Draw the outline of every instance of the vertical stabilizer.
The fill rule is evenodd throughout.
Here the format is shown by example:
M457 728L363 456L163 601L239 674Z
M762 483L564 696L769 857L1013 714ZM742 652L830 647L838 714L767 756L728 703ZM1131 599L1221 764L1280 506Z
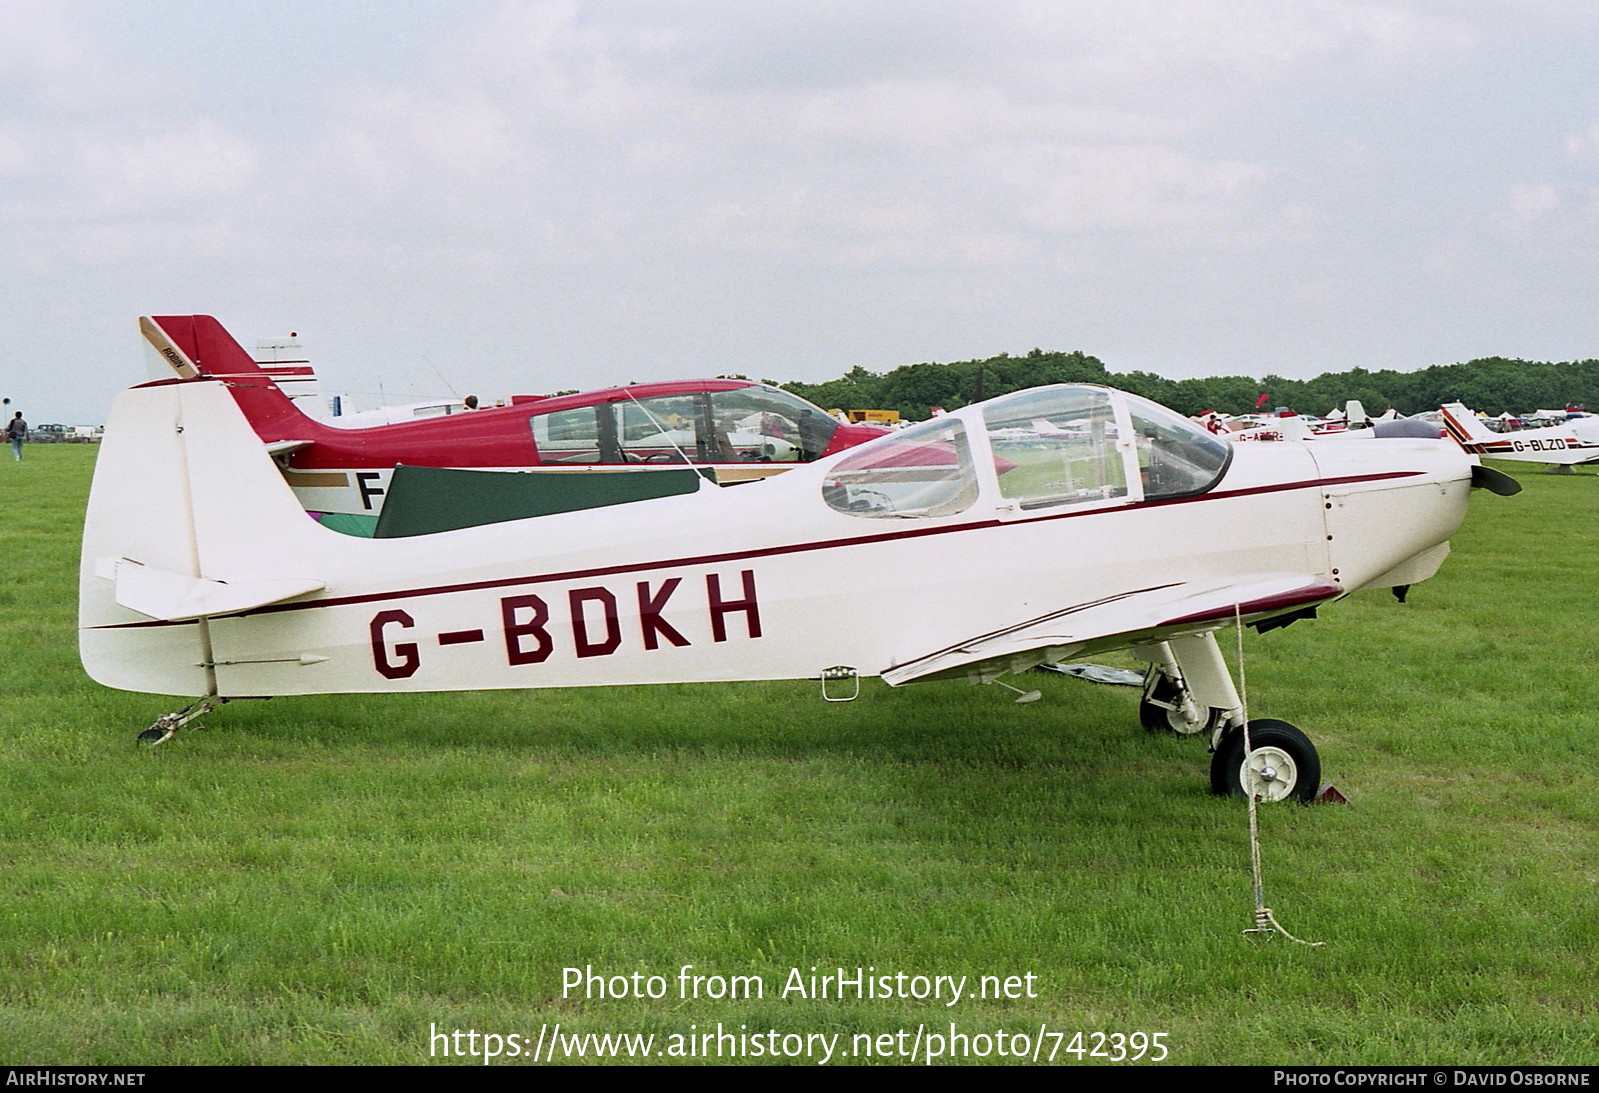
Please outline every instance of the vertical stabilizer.
M156 351L170 366L178 377L187 379L199 376L199 370L191 356L152 317L140 317L139 322L141 333Z
M99 453L85 522L79 581L80 656L90 677L108 686L144 692L197 696L217 693L208 616L245 610L318 591L325 582L290 559L318 556L319 537L336 536L319 527L305 514L222 383L201 379L147 384L124 392L112 407Z
M110 687L200 697L214 692L212 673L200 666L211 659L203 624L156 625L148 615L117 603L117 573L143 566L153 572L190 578L198 576L178 385L165 382L125 393L113 405L98 453L83 537L79 585L80 657L89 676Z
M1469 451L1475 450L1472 446L1487 443L1501 438L1486 426L1476 414L1461 403L1456 402L1444 404L1441 408L1445 428L1454 439Z
M306 416L280 388L269 371L261 367L215 318L205 315L140 317L140 331L180 378L209 377L224 381L260 439L267 442L316 439L326 427Z

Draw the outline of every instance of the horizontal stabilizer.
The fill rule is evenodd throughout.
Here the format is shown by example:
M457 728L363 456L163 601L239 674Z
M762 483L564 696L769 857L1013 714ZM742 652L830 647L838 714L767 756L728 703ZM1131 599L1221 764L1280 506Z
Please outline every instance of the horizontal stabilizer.
M880 676L891 685L959 676L982 682L1087 648L1107 650L1144 642L1214 630L1238 618L1247 624L1337 597L1346 590L1326 579L1306 574L1275 574L1243 581L1188 582L1154 587L1062 609L940 650L884 670Z
M114 562L115 600L120 605L156 620L179 621L236 613L276 603L325 588L323 580L281 579L235 583L196 578L151 567L122 557Z

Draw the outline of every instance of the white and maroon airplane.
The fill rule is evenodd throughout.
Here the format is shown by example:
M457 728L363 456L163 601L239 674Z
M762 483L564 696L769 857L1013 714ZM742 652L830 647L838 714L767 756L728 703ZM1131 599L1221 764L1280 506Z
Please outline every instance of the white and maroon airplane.
M307 511L377 517L383 508L395 467L526 469L535 467L571 473L609 469L664 470L691 464L714 467L721 483L763 477L846 449L890 431L877 425L842 424L805 400L777 388L745 380L712 379L639 384L562 396L517 399L513 405L364 428L341 428L311 419L280 390L272 372L257 363L212 316L141 317L140 331L180 378L207 376L223 381Z
M1215 635L1230 625L1282 626L1358 589L1412 585L1438 569L1476 483L1507 493L1518 487L1448 441L1408 439L1234 446L1153 402L1106 388L1065 384L1004 395L737 489L703 483L690 494L391 540L340 536L308 518L225 383L205 378L147 383L121 395L110 414L88 507L80 573L80 652L89 675L108 686L198 699L140 734L153 743L229 698L818 678L835 699L869 676L896 686L936 678L988 684L1043 663L1125 648L1152 666L1140 713L1146 725L1211 734L1215 790L1305 800L1317 791L1319 759L1304 733L1278 720L1247 721Z
M1599 461L1599 418L1581 418L1550 426L1501 433L1489 429L1475 413L1458 401L1441 406L1440 413L1445 429L1466 451L1482 457L1550 464L1557 471L1568 471L1571 466Z

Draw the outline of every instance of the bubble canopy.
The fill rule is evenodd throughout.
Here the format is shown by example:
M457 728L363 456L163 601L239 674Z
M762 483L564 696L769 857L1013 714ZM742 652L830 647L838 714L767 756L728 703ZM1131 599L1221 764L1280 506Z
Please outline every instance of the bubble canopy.
M992 505L1002 511L1026 513L1066 506L1115 505L1192 496L1210 490L1224 475L1233 447L1180 415L1149 400L1113 389L1083 385L1059 385L1020 392L926 422L842 456L824 481L823 498L835 511L866 518L936 518L968 513L992 489ZM981 470L990 464L995 471L990 486Z

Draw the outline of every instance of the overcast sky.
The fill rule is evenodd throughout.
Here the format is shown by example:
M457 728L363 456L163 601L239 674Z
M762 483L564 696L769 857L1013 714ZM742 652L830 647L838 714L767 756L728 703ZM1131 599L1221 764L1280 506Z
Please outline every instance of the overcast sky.
M330 391L382 392L393 402L451 390L488 396L737 372L776 380L832 378L851 368L1081 348L1117 371L1307 375L1355 366L1412 369L1492 354L1564 361L1599 355L1599 4L1556 0L1232 0L1013 0L619 0L615 2L112 0L4 0L0 15L0 271L6 335L0 385L34 421L99 422L116 392L146 375L139 314L213 313L244 343L297 330Z

